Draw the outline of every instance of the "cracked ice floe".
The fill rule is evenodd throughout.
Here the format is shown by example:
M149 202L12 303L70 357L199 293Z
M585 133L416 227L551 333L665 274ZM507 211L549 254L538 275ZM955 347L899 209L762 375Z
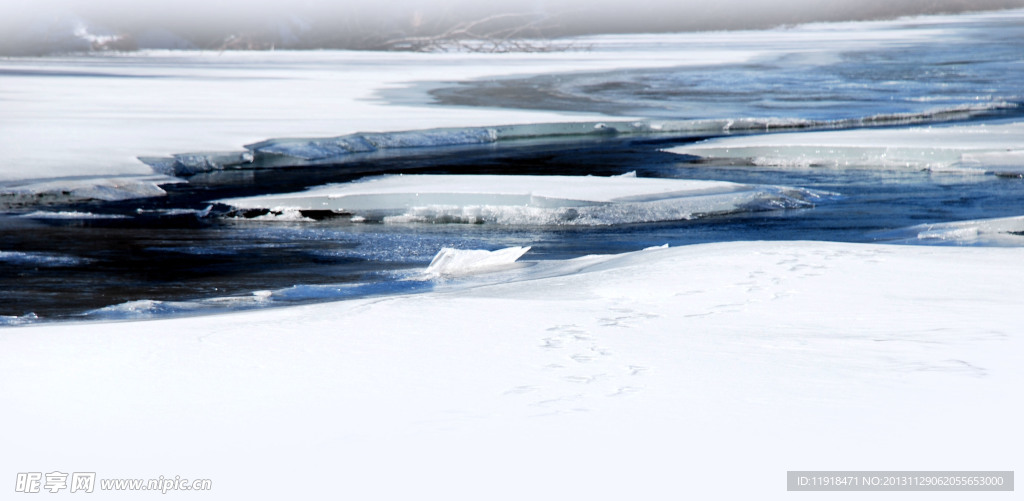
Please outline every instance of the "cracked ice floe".
M1017 176L1024 174L1024 122L977 125L908 128L896 130L867 129L839 131L792 133L712 139L694 144L667 149L668 152L697 156L709 160L750 162L756 165L801 167L818 166L860 166L903 167L937 170L949 170Z
M470 175L392 175L368 178L354 183L325 185L302 192L222 200L218 201L240 210L260 209L283 214L292 211L330 211L353 216L353 221L448 223L490 223L512 225L606 225L692 219L707 216L749 211L809 207L831 194L796 188L761 185L749 185L727 182L672 179L638 178L633 175L611 177Z

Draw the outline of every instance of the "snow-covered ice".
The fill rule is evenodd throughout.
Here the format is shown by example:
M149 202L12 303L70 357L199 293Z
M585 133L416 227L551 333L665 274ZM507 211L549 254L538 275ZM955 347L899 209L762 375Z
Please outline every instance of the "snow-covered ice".
M243 169L289 168L317 165L337 166L350 162L363 162L394 158L475 150L494 150L502 147L556 143L569 144L580 141L630 137L670 137L675 139L732 133L798 129L826 125L821 121L769 118L743 118L739 119L705 119L671 120L655 119L558 122L439 128L372 133L362 132L333 137L295 138L274 138L246 145L244 151L179 153L165 157L142 156L138 159L160 174L187 177L213 171ZM838 122L828 122L828 126L838 126ZM922 116L920 120L927 121L929 116Z
M36 180L27 180L0 182L0 208L21 207L30 207L54 204L63 204L90 201L115 201L139 198L158 197L166 195L162 185L181 183L180 179L163 175L155 175L151 173L145 175L125 176L83 177Z
M212 479L216 498L319 497L325 490L345 498L378 499L443 496L452 499L784 498L787 469L1020 469L1022 410L1014 398L1022 377L1019 301L1022 249L919 247L796 242L736 242L587 257L562 263L563 273L535 278L538 267L519 268L520 279L489 286L223 315L135 322L42 325L0 330L0 375L7 433L1 438L3 471L87 469L100 475L148 478L169 473ZM934 499L934 493L901 493L901 499Z
M192 52L158 51L78 57L19 58L0 60L0 70L5 70L0 96L5 98L4 114L0 115L0 152L6 160L0 167L0 181L78 176L145 175L153 171L136 157L161 157L196 151L229 152L268 138L299 137L330 137L362 131L381 132L423 129L606 119L602 115L505 110L499 114L487 109L425 106L426 98L409 91L407 102L395 104L376 95L383 89L396 90L420 81L447 81L516 74L524 75L553 71L701 64L716 61L744 61L759 51L749 46L691 54L673 48L646 52L650 45L629 50L527 54L426 54L324 51L240 52Z
M302 192L219 200L218 202L240 209L267 209L283 215L305 210L330 211L354 215L361 221L489 223L531 225L569 224L578 225L616 224L681 220L743 211L809 207L830 194L797 188L747 185L729 182L652 178L639 178L634 175L609 177L583 176L435 175L391 175L368 178L355 182L317 187Z
M675 153L698 156L709 160L748 161L758 165L803 167L814 166L853 166L900 167L923 169L1005 173L1020 173L1024 166L1024 122L1000 122L995 124L916 127L897 129L867 129L820 132L786 133L713 139L690 145L676 147L666 150Z
M894 241L899 243L953 245L1004 246L1024 246L1024 216L923 224L883 233L877 236L881 239Z

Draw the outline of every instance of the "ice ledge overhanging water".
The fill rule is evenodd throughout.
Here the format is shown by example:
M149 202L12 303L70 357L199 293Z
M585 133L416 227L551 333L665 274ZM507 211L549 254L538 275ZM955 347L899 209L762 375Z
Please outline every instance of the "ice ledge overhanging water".
M937 109L924 113L905 113L836 120L817 120L782 118L740 118L681 120L661 120L655 119L522 124L484 127L442 128L389 132L357 133L333 137L309 138L274 138L246 145L244 151L220 152L198 152L175 154L168 157L142 157L138 158L160 174L183 177L225 169L258 169L339 164L350 162L418 155L453 148L489 148L527 143L553 143L621 137L651 137L687 139L739 134L924 124L969 119L994 113L1021 110L1021 103L999 102Z

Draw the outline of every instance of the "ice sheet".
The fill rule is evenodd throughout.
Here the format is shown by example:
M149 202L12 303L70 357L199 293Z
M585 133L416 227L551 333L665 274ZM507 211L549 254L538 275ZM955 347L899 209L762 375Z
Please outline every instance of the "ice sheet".
M744 61L759 51L751 47L696 53L664 48L648 53L651 44L641 42L631 50L526 54L424 54L332 51L218 52L158 51L78 57L14 58L0 61L3 84L0 94L6 104L0 120L0 153L6 161L0 167L0 181L83 176L146 174L152 170L136 158L165 158L185 152L241 152L243 145L271 138L302 137L334 137L347 134L506 124L601 120L601 116L576 113L558 113L427 106L427 97L411 90L401 104L385 101L375 95L379 90L400 88L418 81L445 81L572 69L598 69L695 64L717 61ZM177 158L192 169L204 170L205 159Z
M858 130L777 134L714 139L666 150L674 153L692 155L711 160L751 162L758 165L802 167L817 166L872 166L943 170L964 170L982 172L1019 172L1024 159L1024 122L1003 122L986 125L937 126L874 130L868 129Z
M645 178L636 177L461 175L394 175L368 178L352 183L328 185L301 192L216 201L238 209L267 209L284 215L287 211L318 210L353 215L357 221L482 223L539 225L556 224L588 225L633 223L688 219L744 211L807 207L827 197L826 193L776 186L754 186L727 182Z
M160 185L179 183L183 180L168 176L148 174L150 175L59 179L36 181L14 181L0 184L0 208L29 207L45 205L74 203L88 201L115 201L138 198L159 197L167 194Z
M660 136L677 138L700 137L730 133L799 129L823 124L808 120L751 118L747 119L726 119L590 121L517 124L483 127L475 126L396 131L383 133L357 133L334 137L310 138L274 138L247 145L245 151L180 153L169 157L139 157L141 161L152 167L157 173L186 177L201 173L219 170L299 167L313 165L338 165L353 161L369 161L442 152L452 154L455 148L464 150L501 147L529 141L533 144L569 143L606 138L638 136Z

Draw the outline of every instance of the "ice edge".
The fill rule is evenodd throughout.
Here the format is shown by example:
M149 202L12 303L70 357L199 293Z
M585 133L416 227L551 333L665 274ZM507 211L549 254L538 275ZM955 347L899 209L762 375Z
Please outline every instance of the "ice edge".
M970 118L992 112L1022 108L1022 102L999 102L939 109L917 114L897 114L828 121L801 119L765 118L741 118L670 120L653 119L519 124L481 127L441 128L389 132L361 132L333 137L305 138L273 138L245 145L246 151L180 153L165 157L142 156L137 158L161 174L186 177L201 173L227 169L256 169L336 164L354 161L409 156L441 148L476 148L527 140L556 143L584 138L598 138L641 136L674 136L682 139L712 136L820 129L838 129L933 123Z

